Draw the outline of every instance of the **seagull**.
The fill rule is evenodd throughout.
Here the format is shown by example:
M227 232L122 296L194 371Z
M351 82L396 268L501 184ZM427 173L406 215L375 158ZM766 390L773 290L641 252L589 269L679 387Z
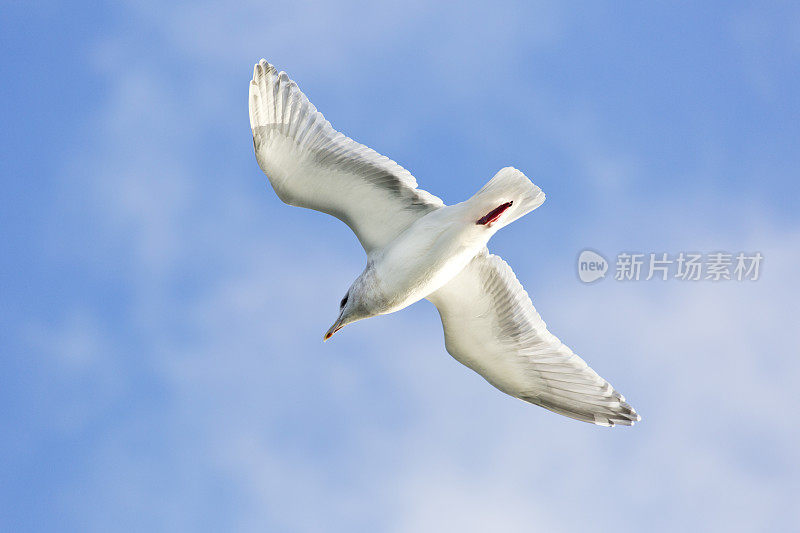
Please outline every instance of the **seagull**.
M249 88L249 114L256 160L278 196L286 204L320 211L338 218L353 230L368 256L366 266L339 303L339 315L324 337L326 341L344 326L366 318L396 312L424 298L436 305L443 325L446 350L458 361L476 372L500 391L567 417L603 426L632 425L641 418L623 396L550 332L506 261L488 252L487 243L498 230L543 204L545 194L516 168L504 167L469 200L446 206L441 199L419 188L415 178L397 163L335 130L292 80L263 59L255 65Z

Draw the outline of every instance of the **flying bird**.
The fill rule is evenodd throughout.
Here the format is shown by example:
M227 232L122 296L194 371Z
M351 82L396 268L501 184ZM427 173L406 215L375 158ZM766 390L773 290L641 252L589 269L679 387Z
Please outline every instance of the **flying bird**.
M451 205L417 186L415 178L397 163L335 130L288 76L262 59L255 67L249 90L249 113L256 159L278 196L284 203L328 213L348 224L367 253L367 264L340 302L338 317L323 338L327 340L343 327L358 320L398 311L424 298L436 305L443 325L446 349L455 359L475 371L502 392L571 418L604 426L631 425L641 419L625 398L549 331L508 264L488 251L487 242L498 230L543 204L546 195L516 168L503 168L469 200Z

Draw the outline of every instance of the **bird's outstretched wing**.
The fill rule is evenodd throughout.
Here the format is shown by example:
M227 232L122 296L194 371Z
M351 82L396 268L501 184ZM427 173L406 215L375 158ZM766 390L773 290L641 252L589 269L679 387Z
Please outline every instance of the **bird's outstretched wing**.
M462 272L440 289L427 297L438 309L442 320L447 351L457 360L480 374L495 387L508 394L566 416L600 425L631 425L641 418L613 387L546 329L546 325L535 309L529 297L506 262L485 250L473 259Z
M397 163L337 132L284 72L278 73L274 67L262 59L255 67L249 91L249 114L257 160L279 197L288 204L325 212L342 220L354 231L367 253L386 244L420 217L444 205L440 199L417 187L416 179Z

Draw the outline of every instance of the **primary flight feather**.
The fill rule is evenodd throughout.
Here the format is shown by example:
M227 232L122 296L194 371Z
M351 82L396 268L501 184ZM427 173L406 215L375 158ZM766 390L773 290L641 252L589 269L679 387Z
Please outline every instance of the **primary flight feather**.
M335 130L288 76L262 59L255 67L249 93L250 121L256 158L278 196L286 203L331 214L346 223L354 232L367 253L367 265L342 299L338 318L325 335L326 340L344 326L361 319L397 311L425 297L433 303L440 313L448 352L501 391L565 416L605 426L631 425L641 418L619 393L549 331L509 266L500 258L487 252L487 242L496 231L542 204L545 194L516 168L503 168L469 200L448 207L437 197L417 187L416 179L397 163Z

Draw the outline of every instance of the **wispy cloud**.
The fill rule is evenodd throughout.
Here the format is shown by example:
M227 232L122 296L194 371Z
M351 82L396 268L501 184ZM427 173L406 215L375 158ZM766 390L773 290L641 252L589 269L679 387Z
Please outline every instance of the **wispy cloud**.
M79 135L86 149L64 161L61 184L41 256L56 268L66 263L79 279L57 308L30 321L22 333L40 400L14 457L14 468L29 475L33 461L65 466L32 475L54 495L40 519L78 529L157 529L477 531L575 531L603 521L622 531L781 529L797 521L790 496L798 476L797 431L790 423L798 343L794 335L798 225L736 190L719 190L709 176L723 174L731 161L689 153L664 169L660 149L622 141L613 117L579 92L561 92L590 78L537 79L558 71L555 59L562 56L580 26L566 11L550 5L448 8L423 5L220 4L207 2L172 6L142 2L124 6L125 28L99 33L89 58L106 91L88 103ZM445 354L436 310L424 301L400 313L359 323L323 347L320 338L335 317L336 303L363 265L363 252L345 226L322 215L285 206L277 200L253 161L244 102L250 64L263 55L292 73L336 126L420 172L421 185L453 202L471 193L510 157L519 157L554 190L545 208L498 235L494 247L508 257L553 331L626 394L646 420L632 430L608 431L584 425L506 397ZM648 244L733 246L764 252L764 279L751 284L578 284L571 270L577 250L586 247ZM677 168L689 173L669 195L664 180ZM540 58L536 77L520 72L532 55Z

